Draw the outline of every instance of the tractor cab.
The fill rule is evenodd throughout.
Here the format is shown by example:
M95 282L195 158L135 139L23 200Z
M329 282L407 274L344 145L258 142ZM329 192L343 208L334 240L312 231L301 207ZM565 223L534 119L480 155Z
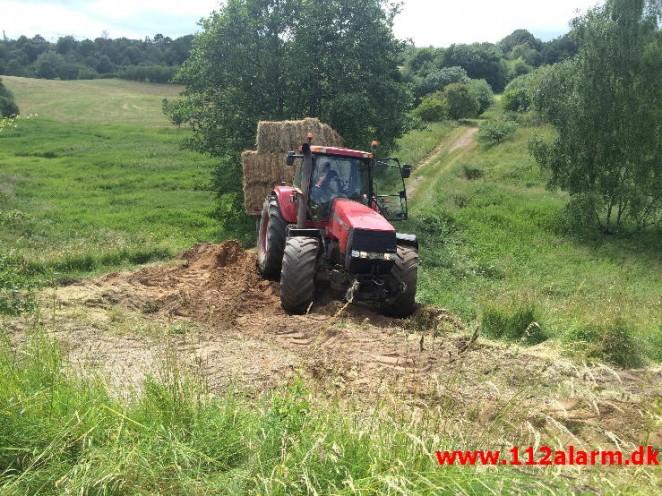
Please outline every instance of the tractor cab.
M347 198L365 205L378 212L388 220L403 220L407 218L407 200L404 179L410 176L410 166L401 166L397 159L374 160L371 153L342 148L311 146L312 158L312 167L308 188L303 187L303 167L297 167L293 185L302 191L307 189L309 193L309 212L311 221L325 221L329 219L332 203L337 198ZM288 156L288 165L294 165L294 159L300 157L292 152Z

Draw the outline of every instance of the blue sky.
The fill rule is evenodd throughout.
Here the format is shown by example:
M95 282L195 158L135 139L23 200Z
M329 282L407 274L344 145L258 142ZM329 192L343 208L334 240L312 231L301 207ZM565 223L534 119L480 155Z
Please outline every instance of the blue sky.
M173 38L199 31L198 21L219 7L220 0L0 0L0 28L8 38L16 38L23 34L30 37L39 34L52 41L61 36L72 35L79 39L100 37L105 34L112 38L124 37L139 39L159 33ZM576 14L603 2L598 0L405 0L403 10L396 20L394 31L399 39L412 39L417 46L447 46L453 43L496 42L518 28L525 28L541 39L548 40L568 31L568 23Z

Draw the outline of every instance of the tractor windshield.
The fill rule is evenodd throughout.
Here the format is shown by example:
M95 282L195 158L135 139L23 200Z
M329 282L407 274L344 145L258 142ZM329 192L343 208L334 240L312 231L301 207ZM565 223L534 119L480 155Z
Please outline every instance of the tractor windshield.
M313 168L310 187L310 208L312 220L327 220L332 200L336 198L349 198L367 204L369 179L368 172L368 163L363 159L338 156L316 155L313 159ZM301 180L300 171L295 179L295 186L300 187Z
M372 172L373 184L373 189L372 206L382 214L387 220L405 220L407 217L407 201L406 192L403 179L403 171L396 159L385 159L385 161L376 161L375 166Z

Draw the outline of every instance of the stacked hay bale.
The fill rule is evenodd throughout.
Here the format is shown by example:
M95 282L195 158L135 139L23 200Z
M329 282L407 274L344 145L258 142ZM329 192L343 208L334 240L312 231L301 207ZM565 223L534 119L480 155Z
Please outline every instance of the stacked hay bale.
M342 139L338 133L329 126L314 118L307 118L299 121L278 121L274 122L262 121L258 123L257 134L257 151L244 151L241 156L243 171L244 203L246 211L251 215L259 215L261 211L264 200L276 184L283 182L291 185L294 175L294 167L286 166L287 151L296 150L307 140L308 133L313 133L313 144L328 146L342 146Z

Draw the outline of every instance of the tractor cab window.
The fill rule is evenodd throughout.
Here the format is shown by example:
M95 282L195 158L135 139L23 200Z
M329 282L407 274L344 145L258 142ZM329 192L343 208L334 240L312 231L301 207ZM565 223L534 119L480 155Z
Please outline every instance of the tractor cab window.
M367 203L369 178L368 177L368 166L365 161L355 158L318 155L314 157L310 188L310 195L311 217L315 220L327 220L332 200L336 198L348 198Z
M407 200L403 177L402 169L396 161L387 160L383 161L375 161L375 165L372 172L373 180L373 193L371 206L389 220L405 220L407 217Z

